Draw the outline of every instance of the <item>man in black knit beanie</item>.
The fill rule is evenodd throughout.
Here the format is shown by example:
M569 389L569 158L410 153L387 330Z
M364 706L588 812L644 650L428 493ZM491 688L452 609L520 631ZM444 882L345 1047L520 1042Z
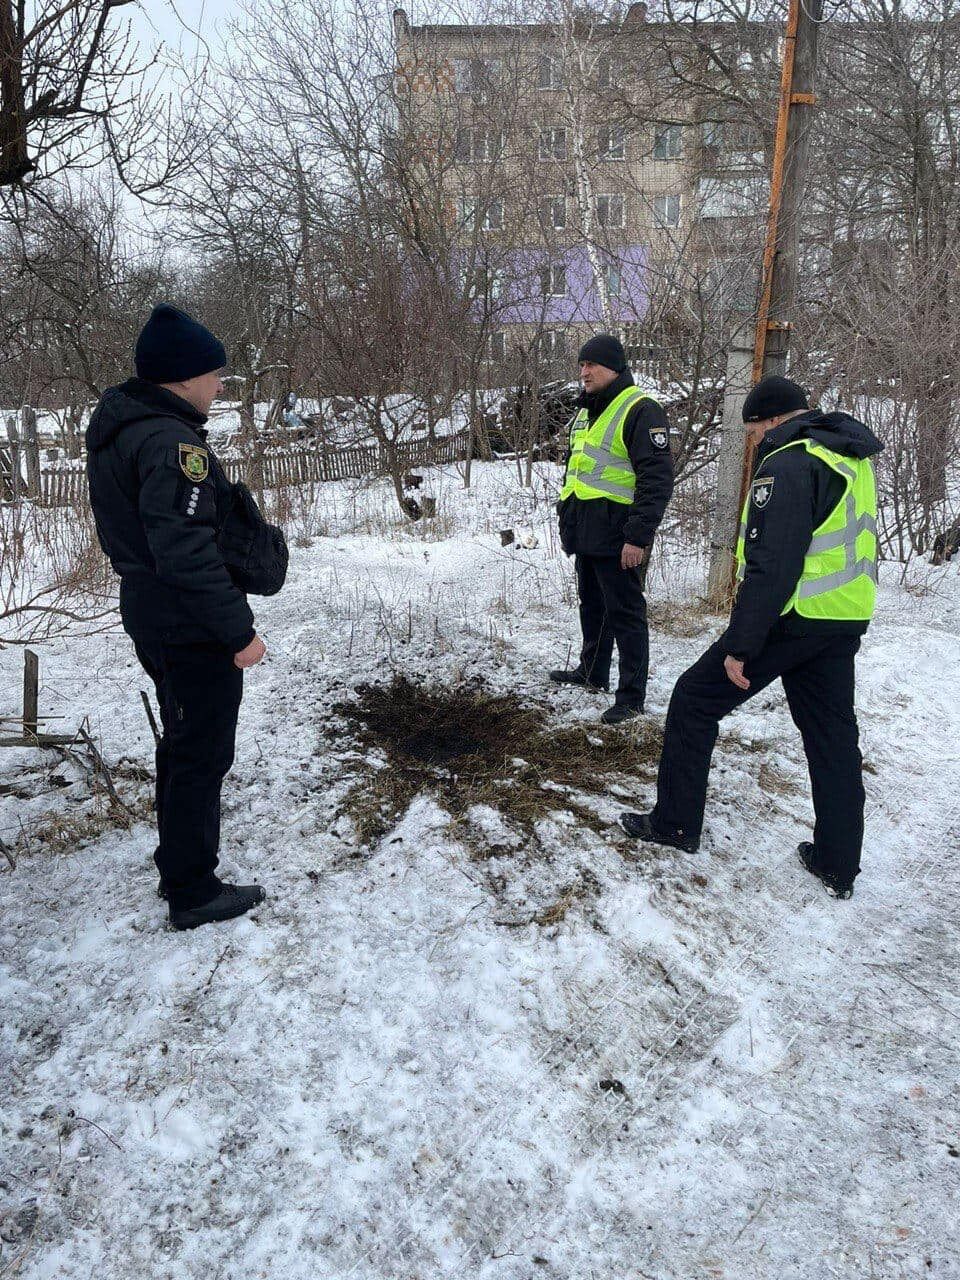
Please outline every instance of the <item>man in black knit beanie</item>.
M667 419L659 403L635 386L620 339L601 333L587 340L578 355L582 393L571 429L570 450L558 508L562 547L575 560L583 642L577 666L549 672L553 682L597 691L608 689L614 643L618 651L619 678L615 701L600 717L606 724L622 724L643 713L648 675L649 649L646 603L643 588L644 567L656 532L673 489L673 468Z
M103 392L86 432L88 482L99 541L120 578L120 615L142 665L155 684L163 729L156 751L156 809L159 840L155 858L172 925L180 930L241 915L264 899L260 886L224 884L217 876L221 784L232 763L244 670L255 666L266 653L244 593L233 581L217 542L217 533L234 501L234 489L206 441L207 413L222 388L219 372L227 362L224 347L208 329L172 305L156 306L135 345L136 376Z

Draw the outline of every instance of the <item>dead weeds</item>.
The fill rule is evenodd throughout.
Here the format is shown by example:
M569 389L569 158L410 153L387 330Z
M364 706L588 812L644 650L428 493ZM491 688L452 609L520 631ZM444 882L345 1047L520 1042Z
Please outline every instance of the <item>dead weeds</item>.
M706 602L693 603L689 602L680 603L669 601L649 602L648 607L649 621L659 632L679 638L693 638L701 635L706 631L712 620L712 612Z
M11 850L17 860L27 855L40 852L55 855L70 854L113 830L129 830L138 822L147 819L152 811L153 801L151 796L142 794L134 798L125 798L123 808L108 797L100 798L94 805L72 810L61 810L32 822L15 842Z
M465 828L470 810L479 805L494 809L535 844L535 825L552 813L569 810L595 831L605 828L589 800L603 794L611 778L631 781L652 776L659 754L662 734L657 724L642 719L625 731L575 727L554 728L545 722L545 710L487 690L479 683L440 689L419 685L398 674L390 684L359 686L356 701L339 704L333 709L349 723L363 746L384 753L386 765L372 764L350 792L344 807L355 823L360 843L367 846L395 824L418 794L430 793L454 821Z

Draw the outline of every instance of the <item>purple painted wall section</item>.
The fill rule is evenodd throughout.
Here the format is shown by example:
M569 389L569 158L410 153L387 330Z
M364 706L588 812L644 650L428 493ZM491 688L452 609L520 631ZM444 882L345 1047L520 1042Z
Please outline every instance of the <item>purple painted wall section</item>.
M497 321L504 324L543 322L548 326L579 322L596 323L601 319L600 306L586 247L579 246L549 253L539 249L518 250L512 257L510 265L501 269L502 291ZM612 319L623 322L643 320L647 310L649 295L645 279L648 250L645 245L619 247L615 253L604 254L604 259L619 267L621 286L619 298L611 298ZM562 262L566 269L566 296L542 297L541 272L552 262Z

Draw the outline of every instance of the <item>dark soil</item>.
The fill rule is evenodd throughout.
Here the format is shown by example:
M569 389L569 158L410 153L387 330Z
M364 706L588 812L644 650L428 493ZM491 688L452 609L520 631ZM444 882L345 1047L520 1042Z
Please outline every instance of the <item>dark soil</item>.
M390 684L360 686L356 701L339 704L333 709L349 723L362 746L378 749L387 756L388 768L370 766L346 803L364 844L379 837L399 819L416 794L429 793L457 820L476 804L489 804L532 839L534 823L549 813L567 808L598 831L603 828L588 798L602 796L611 777L627 782L650 777L659 754L661 734L658 724L643 719L626 729L551 727L548 709L519 702L516 698L491 693L478 684L447 688L419 685L398 674Z

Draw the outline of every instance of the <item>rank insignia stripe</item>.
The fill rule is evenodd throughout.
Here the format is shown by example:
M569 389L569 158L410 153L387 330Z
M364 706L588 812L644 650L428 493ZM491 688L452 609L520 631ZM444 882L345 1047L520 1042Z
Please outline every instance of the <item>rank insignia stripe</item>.
M209 473L209 457L208 452L205 448L187 443L180 443L178 449L178 456L180 469L187 478L195 483L205 481Z
M772 496L774 484L774 477L759 477L752 482L751 492L753 504L757 509L762 509L768 504Z

